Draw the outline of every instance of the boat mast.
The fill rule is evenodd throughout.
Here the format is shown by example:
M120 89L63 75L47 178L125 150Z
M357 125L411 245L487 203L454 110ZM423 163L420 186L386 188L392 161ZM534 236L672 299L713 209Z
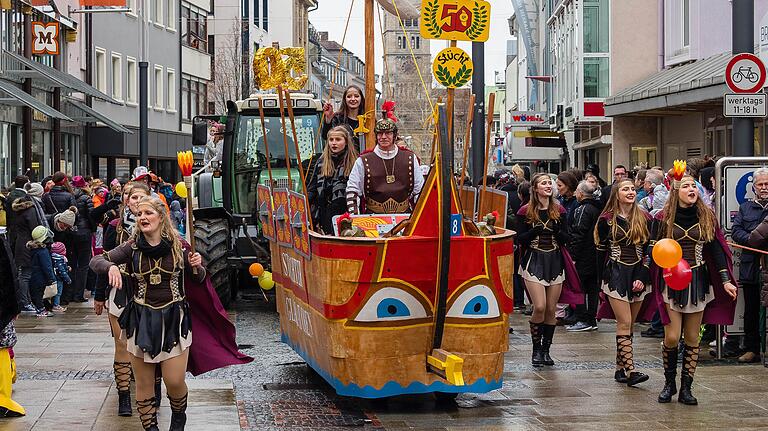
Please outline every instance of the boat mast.
M375 0L365 0L365 68L365 95L366 105L363 114L372 113L365 117L366 125L368 132L365 139L366 149L371 149L376 145L374 130L376 115L375 48L374 19L374 6Z

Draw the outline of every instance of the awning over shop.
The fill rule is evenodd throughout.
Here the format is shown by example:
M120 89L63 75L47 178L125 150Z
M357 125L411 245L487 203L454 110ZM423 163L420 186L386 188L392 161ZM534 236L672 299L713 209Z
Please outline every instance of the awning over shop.
M114 121L78 100L69 97L64 99L65 105L65 109L74 121L77 121L85 123L92 123L99 122L103 123L108 127L118 132L122 133L133 134L133 132L120 124Z
M53 86L63 88L71 92L78 92L105 101L115 104L121 104L119 102L90 85L87 84L73 76L46 65L7 50L3 50L2 54L4 67L3 73L22 78L40 78L51 82Z
M513 136L517 138L527 138L531 137L540 138L561 138L562 136L560 133L552 131L544 130L528 130L524 131L514 131Z
M0 98L0 105L22 105L27 106L44 114L51 117L67 121L72 121L72 119L60 112L52 108L45 103L25 92L9 81L0 80L0 92L7 94L10 97Z
M670 108L677 106L694 104L721 99L726 90L724 75L725 68L732 55L729 51L687 64L660 71L632 86L620 91L615 95L605 100L605 116L616 116Z

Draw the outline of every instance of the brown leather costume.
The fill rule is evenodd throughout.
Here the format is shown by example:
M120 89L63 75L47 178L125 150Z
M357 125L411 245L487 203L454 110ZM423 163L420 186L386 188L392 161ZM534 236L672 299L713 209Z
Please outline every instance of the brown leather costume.
M383 159L373 152L368 153L361 156L365 171L364 181L365 195L365 204L368 212L382 214L404 213L410 210L409 198L413 192L414 175L413 160L413 155L410 151L400 148L395 157L389 160ZM390 181L394 178L394 182L388 182L388 176Z

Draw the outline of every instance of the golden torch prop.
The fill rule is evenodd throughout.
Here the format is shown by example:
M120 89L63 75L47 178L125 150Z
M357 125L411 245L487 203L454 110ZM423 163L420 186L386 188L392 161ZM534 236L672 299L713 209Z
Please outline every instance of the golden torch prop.
M182 183L176 186L177 194L181 197L187 199L186 209L187 211L187 229L191 253L195 253L195 242L192 199L193 181L192 175L193 161L193 151L177 152L177 159L180 170L183 177L183 183L184 187L179 187ZM196 266L193 270L193 274L197 275Z

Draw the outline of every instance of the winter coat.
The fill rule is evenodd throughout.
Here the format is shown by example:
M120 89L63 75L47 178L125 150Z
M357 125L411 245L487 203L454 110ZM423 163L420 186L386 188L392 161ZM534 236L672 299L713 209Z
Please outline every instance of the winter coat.
M0 330L4 329L19 313L20 309L17 301L15 285L16 285L16 271L11 252L12 245L7 242L7 238L0 235Z
M30 265L32 272L30 282L30 286L45 286L56 283L57 279L54 272L52 259L50 250L46 244L36 241L29 241L26 245L30 253Z
M565 219L565 225L566 229L570 229L572 223L574 211L579 205L578 200L573 195L569 198L563 197L565 196L560 196L559 201L562 207L566 210Z
M15 214L12 208L13 202L17 199L27 196L27 193L21 188L15 188L8 193L5 201L6 221L6 226L10 229L13 225Z
M89 213L90 222L93 227L100 225L105 228L109 223L112 220L118 217L118 212L121 202L119 196L115 199L110 198L105 201L105 203L93 209Z
M359 127L359 120L350 118L345 115L341 113L335 113L331 118L330 124L323 121L322 128L322 136L324 140L327 140L327 135L331 129L337 126L344 125L349 128L349 133L353 138L357 147L359 148L359 139L353 131Z
M750 233L747 243L748 246L754 248L768 251L768 218L762 220L760 224ZM763 306L768 306L768 258L763 254L762 271L762 276L761 301Z
M747 245L751 232L756 229L768 215L768 205L765 207L753 200L748 200L741 204L738 212L733 221L731 238L740 245ZM740 258L739 271L739 283L759 284L760 257L758 254L742 249Z
M77 226L76 234L79 236L90 236L93 230L90 218L90 214L94 208L92 197L85 193L82 189L76 188L73 194L78 212L76 218L76 228Z
M74 195L67 190L64 186L54 186L48 193L44 195L42 199L46 214L55 215L64 212L72 206L77 206L77 205Z
M582 200L574 211L573 218L570 229L571 239L567 246L574 260L577 269L580 276L589 276L597 274L597 257L596 246L594 240L594 229L601 213L600 202L592 198Z
M511 182L505 185L499 190L507 192L508 198L507 212L506 225L506 229L514 229L515 223L515 218L517 213L522 205L522 203L517 192L518 186L515 182Z
M334 232L332 220L334 216L343 214L347 211L346 198L345 194L348 178L344 172L344 166L338 166L333 177L323 177L321 173L323 165L326 161L322 155L317 160L314 167L310 172L310 179L308 183L308 199L310 206L313 225L321 227L324 233L331 236ZM338 156L338 158L346 157L346 152Z
M34 197L26 196L16 200L12 205L12 210L15 215L15 225L13 229L15 234L14 253L14 261L17 267L26 267L30 266L30 254L29 250L26 246L27 242L32 240L31 233L34 228L41 225L48 226L48 223L42 211L42 205Z
M56 275L57 281L61 282L65 284L71 284L72 282L69 271L67 258L59 254L51 252L51 257L55 275Z
M181 231L183 230L186 218L186 214L181 209L179 201L172 201L170 205L170 210L171 218L173 225Z

